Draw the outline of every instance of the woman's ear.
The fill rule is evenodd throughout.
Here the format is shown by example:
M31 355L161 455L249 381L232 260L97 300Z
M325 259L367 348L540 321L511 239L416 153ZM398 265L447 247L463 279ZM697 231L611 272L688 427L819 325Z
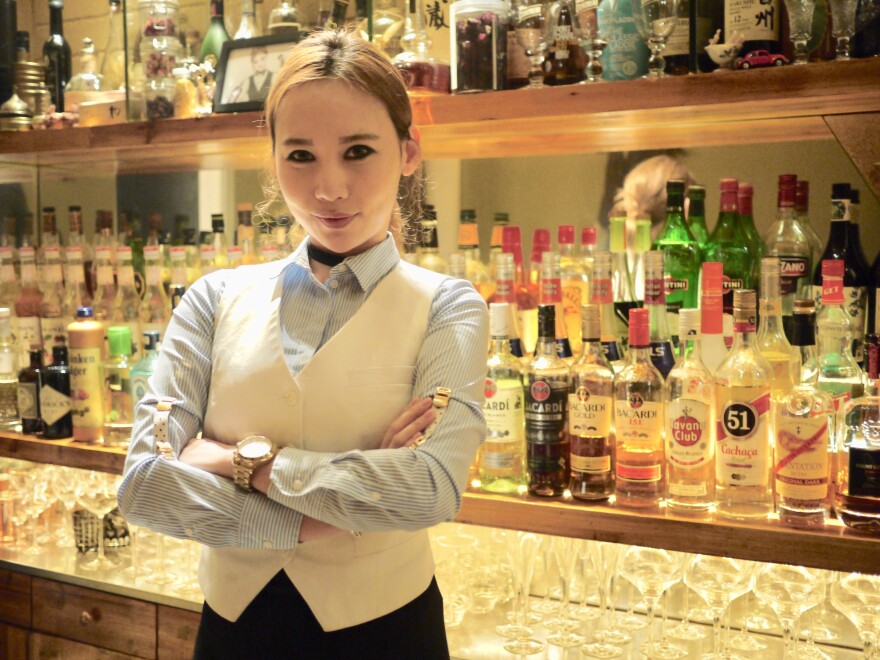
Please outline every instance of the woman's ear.
M416 170L421 161L420 144L421 135L419 130L416 126L411 125L409 130L410 134L410 139L406 140L404 144L404 161L402 171L402 176L411 176Z

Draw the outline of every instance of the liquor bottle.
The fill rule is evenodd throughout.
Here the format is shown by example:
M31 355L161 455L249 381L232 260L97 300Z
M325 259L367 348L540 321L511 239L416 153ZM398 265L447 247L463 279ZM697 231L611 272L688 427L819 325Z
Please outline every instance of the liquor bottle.
M127 326L129 330L129 337L141 337L140 322L140 307L141 301L134 284L134 271L131 261L131 248L124 246L117 248L118 270L118 286L110 322L107 325L120 326ZM132 356L135 361L140 359L141 352L139 343L132 350ZM109 349L109 327L107 337Z
M617 376L614 388L615 396L614 422L616 445L616 475L615 482L617 503L622 506L645 508L658 506L665 493L664 470L664 415L665 397L663 377L650 360L650 345L649 312L645 309L632 309L629 313L629 348L624 368Z
M714 376L702 360L700 336L701 310L685 309L680 312L680 357L666 380L666 396L665 427L667 447L667 480L666 503L671 510L681 513L707 514L714 501L715 468L714 458L716 422L715 417Z
M635 237L634 241L627 240L627 259L635 300L644 300L645 282L645 254L651 250L651 221L646 218L636 218L634 222L635 226Z
M639 306L635 296L627 260L626 243L626 218L612 216L609 220L609 249L611 254L612 282L612 287L618 339L622 346L626 347L628 340L629 311Z
M582 308L582 348L578 358L571 368L571 390L568 396L568 431L570 438L570 454L571 474L569 489L574 498L586 500L604 500L614 494L614 466L615 438L612 424L614 407L614 370L605 355L601 338L600 307L596 304L585 304Z
M860 190L852 187L850 191L851 209L851 218L848 233L848 250L852 250L856 263L856 269L863 274L863 279L868 279L868 274L871 270L861 242L860 221Z
M815 347L815 306L813 300L797 300L795 305L792 329L794 344L800 352L800 368L799 383L777 401L774 407L775 451L774 464L776 509L783 524L798 526L824 525L830 505L831 461L834 451L833 441L834 409L830 396L817 387L817 359Z
M78 52L78 63L77 72L70 78L65 87L65 102L67 109L72 111L81 104L101 100L106 89L103 78L97 71L97 59L95 53L95 44L88 36L82 39L82 47Z
M759 282L761 260L764 255L764 244L754 223L753 210L753 186L746 182L740 182L738 189L738 216L740 228L746 237L748 247L751 253L753 265L752 278L753 283Z
M837 491L835 501L835 510L841 521L847 526L877 535L880 528L880 481L877 477L880 463L880 449L876 441L880 434L880 346L877 342L877 335L872 334L867 345L867 369L868 383L865 394L846 403L843 409L842 421L837 448Z
M9 307L0 307L0 429L13 430L20 422L17 396L18 382L17 353L12 332L12 313Z
M867 332L875 335L880 334L880 254L879 252L873 263L869 272L869 281L868 312L869 316L867 326Z
M95 249L95 259L92 276L93 288L92 292L94 298L97 298L97 279L98 263L97 254L98 248L105 248L110 252L105 252L105 256L109 255L109 263L111 267L110 275L111 279L115 278L116 258L115 250L117 245L115 236L113 234L112 227L113 221L111 211L100 210L96 212L95 228L96 226L95 237L93 244Z
M681 180L669 180L666 185L667 199L666 219L658 236L652 246L652 250L661 250L664 254L664 269L667 311L669 316L669 323L675 333L678 329L677 314L681 308L696 308L699 294L698 284L702 259L702 253L696 240L691 233L684 219L683 203L685 188L685 182Z
M503 253L503 228L509 225L509 215L506 213L499 212L494 214L490 243L490 252L489 256L490 274L493 280L497 280L497 275L494 271L495 263L495 255Z
M64 313L64 306L65 288L63 283L60 250L57 246L44 247L44 257L46 261L43 267L44 274L43 278L42 297L40 304L40 316L41 338L44 355L44 363L49 364L52 346L67 345L66 327L70 320Z
M249 203L241 203L236 206L238 216L237 243L242 252L242 263L245 265L260 264L260 259L257 248L252 218L253 205Z
M489 270L481 260L478 230L475 211L471 209L461 210L459 232L458 248L465 257L466 278L473 284L475 289L483 296L484 300L488 300L491 295L494 284L489 274Z
M14 89L15 75L17 67L16 61L20 61L21 48L18 42L17 8L15 0L3 0L0 4L0 103L3 103L12 97ZM0 529L0 544L5 543L6 530L5 524ZM0 515L5 523L6 515L4 510ZM28 48L27 46L23 49L26 61Z
M203 275L207 275L215 271L216 269L215 261L216 253L213 243L204 243L204 242L199 245L199 258Z
M104 49L100 67L100 74L103 78L104 88L108 90L118 90L124 88L125 82L125 69L124 22L121 0L109 0L108 35L106 45Z
M753 289L752 273L754 266L745 234L741 230L738 220L737 198L738 194L738 180L731 178L723 178L720 183L720 208L717 223L706 245L706 260L723 263L724 279L724 313L732 315L732 296L735 289Z
M509 303L490 303L490 316L491 344L484 390L485 398L484 411L488 432L479 454L479 472L481 488L486 491L496 493L516 493L525 483L524 457L525 443L524 393L520 360L511 353L508 337L508 325L510 318Z
M467 280L467 275L465 257L463 253L459 252L454 252L449 254L448 264L450 277L458 279Z
M36 348L28 353L28 365L19 372L18 377L17 402L22 426L22 433L32 435L40 433L43 429L39 411L40 375L43 365L41 349Z
M508 333L508 343L511 354L515 357L521 359L524 355L520 334L517 310L518 309L513 255L508 253L498 253L495 260L496 282L495 290L489 303L506 303L509 316L507 325Z
M270 13L268 25L268 31L270 35L289 33L300 33L302 26L298 19L298 12L295 3L289 2L282 0L277 7L273 8ZM319 26L323 26L326 22L326 18L319 20Z
M709 56L706 52L706 47L716 31L723 27L723 3L713 0L695 0L690 9L692 28L689 35L690 42L691 60L696 62L696 68L691 72L710 72L715 70L719 67Z
M61 245L57 230L57 220L54 206L43 207L43 216L41 241L39 247L36 252L36 261L38 269L38 278L41 283L44 281L42 270L46 262L45 250L48 248L59 249Z
M691 70L690 51L691 9L696 10L696 0L680 0L677 14L674 19L675 25L666 40L663 55L665 62L664 72L669 75L686 75L692 72L696 74L696 69Z
M647 72L647 64L650 54L644 39L640 37L631 0L616 0L615 2L601 1L597 14L598 30L605 35L608 45L602 52L602 78L608 81L633 79L643 77Z
M42 297L37 281L34 247L22 246L19 250L19 254L21 274L20 293L14 304L16 323L15 334L19 349L19 364L28 364L30 350L41 348L42 340L42 334L40 320L40 308Z
M818 386L832 397L835 413L839 412L847 401L861 394L862 386L861 371L852 354L852 342L855 331L853 320L845 306L844 281L845 266L843 260L826 260L822 262L823 287L820 310L816 322L818 333Z
M821 256L823 252L823 246L819 237L810 223L809 216L809 181L799 179L796 183L795 198L795 209L798 220L803 230L807 237L811 250L811 257L814 270L821 261ZM812 272L811 277L816 275Z
M86 307L77 310L77 320L68 325L68 332L70 351L72 403L74 441L93 442L100 439L103 432L102 361L105 327L93 318L93 309Z
M592 276L593 262L593 255L595 254L597 245L597 236L595 227L585 227L581 229L580 261L589 280Z
M537 228L533 234L531 255L530 258L529 279L528 284L538 291L542 273L541 269L543 254L552 249L551 236L549 230L544 228Z
M42 437L46 439L60 439L73 437L73 427L71 407L71 383L70 368L68 362L68 350L66 346L52 346L52 364L42 369L40 378L41 384L39 397L40 415L43 426Z
M148 390L148 380L153 375L155 361L158 357L159 333L154 331L145 331L143 335L144 357L132 366L130 373L133 419L138 402L144 397Z
M716 504L718 516L725 518L764 518L773 511L771 471L772 467L772 446L769 432L772 368L756 347L755 336L756 295L754 290L739 290L734 292L734 343L728 355L719 367L715 375L716 411L718 416L716 466Z
M243 252L241 247L233 245L228 247L227 252L228 264L228 268L233 269L242 265Z
M161 265L158 245L145 247L146 274L146 287L145 294L139 308L139 314L141 326L141 338L146 332L154 331L162 336L169 320L170 307L168 299L161 281Z
M574 0L560 0L550 6L550 20L547 39L549 50L544 66L546 85L561 85L576 84L584 81L587 57L581 45L580 29Z
M521 232L518 226L511 225L503 228L502 233L502 248L504 253L512 255L514 267L514 282L517 310L518 327L521 334L523 354L528 355L533 354L537 340L537 295L528 287L525 275L521 242Z
M293 247L290 241L292 219L288 216L282 214L277 220L274 226L272 226L272 236L278 251L278 258L282 259L288 256L291 252ZM436 211L433 216L436 221Z
M105 244L100 244L95 247L95 269L96 275L95 279L96 285L93 301L93 319L104 326L106 335L106 328L112 319L117 293L117 289L113 276L113 268L111 255L115 254L115 249Z
M567 399L570 388L569 366L557 356L556 327L556 306L541 304L538 309L538 339L534 356L529 362L525 374L525 422L529 479L528 490L530 494L545 497L561 496L569 483L569 441L565 426Z
M213 57L213 64L215 68L220 59L223 43L230 39L224 23L223 12L223 0L211 0L211 18L202 43L199 56L199 62L205 62L208 57Z
M795 208L795 199L796 175L786 174L779 176L778 205L776 220L764 236L764 256L775 257L780 259L782 316L786 334L790 336L790 326L795 298L803 299L810 297L811 250L807 236L797 219Z
M63 5L62 0L49 0L50 34L43 47L43 57L45 69L46 85L56 112L65 112L64 89L72 75L72 60L70 47L63 35L63 21L62 17Z
M14 306L16 301L20 295L20 288L18 279L16 275L15 263L16 251L12 246L6 245L0 245L0 306L10 309L12 316L12 334L13 344L16 345L17 320L15 316Z
M448 274L448 265L444 259L439 255L439 247L437 231L437 218L436 213L433 209L425 208L424 216L420 223L420 232L419 265L424 268L443 274Z
M780 53L782 49L780 38L780 26L782 11L782 2L778 0L725 0L724 5L725 10L724 19L724 43L731 43L734 33L739 32L745 39L739 54L741 58L754 50L766 50L772 53Z
M723 265L717 262L703 262L701 284L702 289L701 308L701 340L702 358L704 363L713 375L727 356L728 352L724 334L723 293Z
M186 246L170 246L169 253L171 264L171 272L169 286L169 293L171 286L180 285L186 288L189 285L187 263L187 255Z
M130 441L133 421L133 412L130 370L132 362L132 336L129 326L112 326L108 329L109 349L109 357L103 364L103 407L104 413L103 436L105 446L127 447Z
M255 9L255 0L242 0L241 5L241 17L239 25L234 35L233 39L237 40L253 38L261 35L257 21Z
M651 250L646 255L646 268L645 309L649 312L650 335L650 357L652 362L665 380L675 363L675 357L667 322L667 309L663 276L664 272L664 253L659 250Z
M543 253L542 258L540 301L540 305L553 305L555 309L557 356L565 360L572 361L573 355L570 342L567 333L563 315L563 302L561 286L561 270L559 253L549 251Z
M594 254L593 261L593 273L591 293L591 300L598 306L600 315L600 339L604 355L616 373L623 369L623 352L619 344L617 332L612 288L611 267L611 253L606 251L599 251Z
M213 268L215 270L223 269L229 267L227 251L228 247L225 232L225 226L224 219L222 214L212 214L211 218L212 224L212 246L214 251Z
M83 235L83 223L81 207L77 205L73 205L68 208L69 214L68 250L72 248L80 248L80 268L84 270L84 281L90 297L94 295L95 285L92 269L95 256L94 249L91 244ZM70 281L71 273L65 272L65 281ZM83 278L74 278L78 281ZM65 250L65 255L69 254Z
M761 281L759 319L758 331L755 343L763 358L770 364L772 371L770 378L771 400L776 403L795 386L799 370L798 354L793 348L786 336L782 325L780 295L780 261L774 257L765 257L761 264Z
M706 191L704 186L694 184L688 187L687 195L689 202L687 218L689 228L691 233L696 240L701 250L705 250L709 235L709 231L706 222L705 201Z
M570 343L575 347L581 344L581 307L590 301L589 279L581 261L575 253L575 228L571 225L561 225L558 229L558 240L560 253L561 281L563 304L563 317Z

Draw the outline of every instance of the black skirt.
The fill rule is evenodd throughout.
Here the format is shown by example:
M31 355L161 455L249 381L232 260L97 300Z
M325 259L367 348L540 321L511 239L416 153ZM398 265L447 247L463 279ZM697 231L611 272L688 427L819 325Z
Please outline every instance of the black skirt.
M205 602L196 642L194 656L195 660L248 659L271 660L301 658L311 660L346 658L387 660L391 658L402 660L447 660L449 656L444 624L442 597L435 578L425 592L397 610L371 621L332 632L325 632L298 591L284 572L280 571L247 607L236 622L230 622L216 613Z

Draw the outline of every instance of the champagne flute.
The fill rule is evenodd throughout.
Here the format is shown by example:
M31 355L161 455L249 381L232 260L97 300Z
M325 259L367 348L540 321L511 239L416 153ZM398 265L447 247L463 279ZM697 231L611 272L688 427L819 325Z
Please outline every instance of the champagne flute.
M855 32L855 17L857 0L828 0L832 17L832 35L836 41L836 61L845 61L851 59L851 39Z
M33 556L41 554L46 551L39 543L36 523L41 515L50 507L50 499L47 495L46 490L46 483L44 479L34 478L29 481L28 486L30 490L26 494L22 501L24 507L28 516L29 522L29 531L31 542L22 552L25 554Z
M823 573L818 570L804 567L774 564L759 567L754 577L753 590L758 598L768 603L776 613L782 625L783 630L784 660L792 656L795 626L798 618L805 612L820 603L824 597L824 589L825 579Z
M641 36L647 43L651 51L646 78L658 78L665 77L665 61L661 54L666 45L666 41L678 24L680 4L679 0L632 0L632 9L636 25Z
M519 7L515 27L515 35L518 42L523 48L531 67L528 76L529 81L528 89L539 89L544 87L544 76L543 65L547 50L546 9L543 3L535 2L531 4L524 4Z
M527 625L527 618L530 589L541 538L534 534L517 531L508 545L508 558L511 568L515 591L516 615L512 623L496 627L496 632L502 636L511 638L502 645L506 651L516 655L530 655L542 652L544 643L530 637L535 631Z
M583 636L573 632L580 626L580 622L570 617L568 611L571 593L571 583L574 576L574 570L583 541L565 537L554 537L551 542L552 552L559 570L562 587L562 596L556 617L544 622L544 626L554 632L546 638L548 642L556 646L566 647L581 646L586 640Z
M53 466L49 472L48 484L50 491L61 504L64 511L64 521L56 535L56 547L71 547L74 543L72 512L77 503L76 494L76 479L74 469L64 466Z
M855 573L851 573L843 576L836 582L831 585L831 601L834 607L850 619L857 629L863 643L863 651L865 660L877 657L878 643L878 635L880 635L880 576Z
M599 586L600 614L598 629L593 636L593 641L581 647L582 654L596 658L612 658L621 656L623 652L621 645L630 642L632 637L626 633L611 627L610 604L614 582L622 549L620 545L612 543L595 541L589 544L589 550L598 579Z
M81 506L98 517L98 550L96 559L84 562L79 566L84 570L91 571L108 569L116 566L117 562L110 559L105 555L104 530L105 517L117 506L117 493L121 480L121 476L95 471L89 471L79 477L77 484L77 500Z

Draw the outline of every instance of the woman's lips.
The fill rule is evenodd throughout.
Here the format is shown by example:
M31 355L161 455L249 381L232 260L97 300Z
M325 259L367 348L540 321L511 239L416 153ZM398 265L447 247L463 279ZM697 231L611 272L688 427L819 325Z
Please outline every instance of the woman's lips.
M314 217L327 227L333 229L340 229L345 227L352 221L356 214L350 215L333 214L328 216L316 215Z

